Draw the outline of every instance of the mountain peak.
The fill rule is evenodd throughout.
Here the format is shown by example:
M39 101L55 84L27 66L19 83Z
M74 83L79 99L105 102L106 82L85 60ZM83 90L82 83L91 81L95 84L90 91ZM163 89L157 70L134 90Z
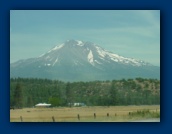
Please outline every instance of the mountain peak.
M82 60L87 59L84 57L90 57L91 54L94 59L91 60L91 63L89 59L88 61L91 65L95 66L95 62L97 64L102 64L102 62L111 63L115 63L135 66L139 66L152 65L150 64L140 60L138 60L131 58L127 58L114 53L106 50L97 45L94 44L94 43L86 41L75 40L71 39L73 40L68 40L63 43L63 44L55 46L55 47L50 50L46 53L38 57L43 57L47 60L48 59L55 59L52 57L56 57L58 55L63 55L64 58L61 59L63 59L68 57L68 59L71 59L72 55L75 55L75 58L82 58Z
M65 44L76 44L77 42L77 40L71 39L66 41L65 40Z
M112 79L142 77L147 77L152 78L159 77L159 72L156 71L160 68L154 70L154 66L145 62L131 58L127 58L106 50L91 42L86 41L75 40L71 39L73 40L68 40L61 44L54 47L46 53L36 58L31 59L27 59L21 62L17 62L13 64L11 64L10 69L12 77L27 77L27 75L33 77L33 76L40 77L44 77L46 73L47 78L54 79L59 79L68 80L72 77L78 77L74 79L92 80L107 79ZM31 69L29 72L34 72L28 75L27 70Z
M66 42L64 43L65 45L76 46L91 46L95 44L89 41L84 41L71 39L71 40L64 41Z
M63 44L73 46L79 45L77 46L83 46L84 44L84 42L79 40L75 40L71 39L72 40L68 40Z

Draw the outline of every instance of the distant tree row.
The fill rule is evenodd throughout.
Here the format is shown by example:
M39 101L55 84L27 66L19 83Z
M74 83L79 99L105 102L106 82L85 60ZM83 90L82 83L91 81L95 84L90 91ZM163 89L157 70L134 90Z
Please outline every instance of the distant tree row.
M84 103L89 106L101 106L122 105L145 105L160 104L160 80L154 79L143 79L143 78L115 80L111 81L102 81L80 82L66 83L61 81L55 80L42 79L28 78L17 78L15 79L10 79L10 105L20 108L23 107L33 107L35 104L44 102L53 104L51 106L68 106L68 104L76 102L80 102Z

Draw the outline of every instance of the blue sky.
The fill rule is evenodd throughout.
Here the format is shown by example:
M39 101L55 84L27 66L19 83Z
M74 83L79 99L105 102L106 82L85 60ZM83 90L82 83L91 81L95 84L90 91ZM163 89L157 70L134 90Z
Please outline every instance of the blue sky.
M18 60L23 59L37 57L42 54L46 52L56 45L59 45L69 39L73 39L85 41L89 41L93 42L97 44L105 49L125 57L128 57L143 60L153 64L153 65L160 66L160 10L11 10L10 13L10 63L14 62Z

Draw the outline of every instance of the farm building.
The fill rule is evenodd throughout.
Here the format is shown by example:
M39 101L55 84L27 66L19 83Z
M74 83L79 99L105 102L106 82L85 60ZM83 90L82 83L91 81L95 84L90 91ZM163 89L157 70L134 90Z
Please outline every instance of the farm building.
M68 103L68 106L75 106L73 107L82 106L87 106L83 103L76 102L78 103Z
M36 107L47 107L51 106L51 104L41 103L39 103L34 106Z

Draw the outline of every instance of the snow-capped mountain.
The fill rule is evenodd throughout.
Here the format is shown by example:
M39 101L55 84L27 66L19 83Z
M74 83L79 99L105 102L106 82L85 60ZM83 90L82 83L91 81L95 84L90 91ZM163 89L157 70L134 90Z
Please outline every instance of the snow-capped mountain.
M106 50L93 43L89 42L85 42L76 40L68 40L62 44L54 47L46 53L43 54L36 58L27 59L25 60L21 60L10 65L10 77L33 77L42 78L57 79L67 81L80 81L85 80L83 81L98 80L108 80L126 78L134 78L138 77L151 78L156 78L160 79L160 68L143 61L124 57Z

